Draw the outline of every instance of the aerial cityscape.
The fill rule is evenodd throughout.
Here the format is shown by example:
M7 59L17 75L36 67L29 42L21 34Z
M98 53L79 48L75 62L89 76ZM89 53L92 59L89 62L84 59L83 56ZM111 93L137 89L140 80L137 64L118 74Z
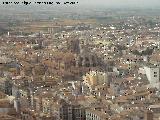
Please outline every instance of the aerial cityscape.
M50 5L33 5L27 6L19 5L4 5L0 4L0 120L160 120L160 10L158 6L159 0L139 0L139 5L137 0L123 0L126 2L123 5L122 0L114 0L111 2L102 0L104 4L96 2L89 5L90 0L81 5L81 3L74 5L48 6ZM104 6L108 2L108 5Z

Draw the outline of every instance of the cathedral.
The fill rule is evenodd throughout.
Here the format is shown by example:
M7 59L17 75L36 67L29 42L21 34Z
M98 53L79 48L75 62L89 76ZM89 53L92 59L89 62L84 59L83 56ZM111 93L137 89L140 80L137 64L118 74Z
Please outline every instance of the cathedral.
M81 41L78 39L73 39L69 41L68 44L68 48L71 52L76 54L76 66L79 67L95 67L99 65L98 59L99 60L97 55L95 53L91 52L91 51L88 46L90 45L87 43L88 42L83 40Z

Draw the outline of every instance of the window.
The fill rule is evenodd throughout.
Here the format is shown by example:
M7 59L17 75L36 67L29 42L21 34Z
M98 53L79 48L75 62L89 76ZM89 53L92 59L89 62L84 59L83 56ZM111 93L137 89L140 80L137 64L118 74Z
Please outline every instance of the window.
M157 74L157 72L154 72L154 74Z
M157 75L154 75L154 77L157 77Z

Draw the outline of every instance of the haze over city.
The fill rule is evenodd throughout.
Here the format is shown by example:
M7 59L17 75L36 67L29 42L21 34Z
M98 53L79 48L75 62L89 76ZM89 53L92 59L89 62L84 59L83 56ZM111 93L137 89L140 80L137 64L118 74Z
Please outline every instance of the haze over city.
M53 4L49 5L45 4L48 0L25 0L34 4L24 5L21 0L13 1L5 0L4 1L0 0L0 120L160 120L160 0L85 0L70 1L60 0L52 0ZM21 1L19 5L13 3ZM41 5L34 3L41 1ZM79 1L77 5L71 3ZM70 2L64 5L63 2ZM56 2L62 2L58 5ZM6 5L2 3L6 1Z

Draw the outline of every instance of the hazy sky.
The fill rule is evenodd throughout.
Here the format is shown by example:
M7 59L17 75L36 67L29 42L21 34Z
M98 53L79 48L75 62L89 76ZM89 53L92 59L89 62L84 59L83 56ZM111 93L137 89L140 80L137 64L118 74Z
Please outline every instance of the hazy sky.
M141 7L145 6L149 7L160 6L160 0L79 0L80 3L95 4L110 6L130 6L135 7L133 6Z

